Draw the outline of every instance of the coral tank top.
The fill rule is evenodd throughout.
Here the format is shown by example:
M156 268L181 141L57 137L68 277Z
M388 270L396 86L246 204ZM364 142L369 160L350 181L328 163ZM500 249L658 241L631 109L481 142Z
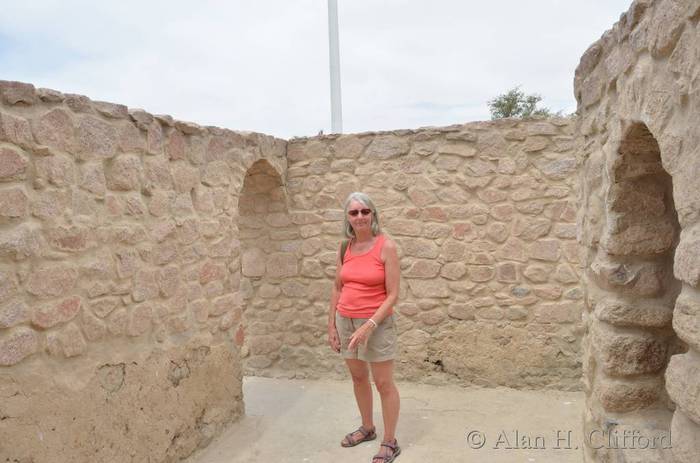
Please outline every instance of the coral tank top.
M359 255L353 254L352 243L347 248L340 273L340 277L343 284L340 296L336 308L340 315L347 318L371 318L387 297L385 283L385 270L384 263L381 258L381 251L385 240L384 235L378 235L372 249L365 253Z

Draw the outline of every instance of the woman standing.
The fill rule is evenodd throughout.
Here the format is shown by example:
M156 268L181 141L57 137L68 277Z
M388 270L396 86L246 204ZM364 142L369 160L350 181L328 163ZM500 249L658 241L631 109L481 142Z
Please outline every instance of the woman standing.
M361 426L357 430L347 434L340 444L344 447L351 447L376 438L372 407L372 392L369 376L370 372L380 396L384 428L384 436L378 454L373 457L372 463L391 463L401 452L395 437L400 405L399 394L393 379L394 358L396 349L396 332L393 309L398 297L400 273L396 244L381 233L377 209L371 199L364 193L356 192L349 195L344 206L344 233L349 242L342 244L338 254L335 282L332 292L328 323L328 341L334 351L342 353L352 377L355 396L362 420Z

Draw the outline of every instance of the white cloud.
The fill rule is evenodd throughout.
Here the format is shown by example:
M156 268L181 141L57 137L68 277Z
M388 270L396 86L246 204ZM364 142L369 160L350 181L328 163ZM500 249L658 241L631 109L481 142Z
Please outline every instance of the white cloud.
M326 0L209 1L187 2L183 0L102 2L69 0L34 0L30 2L11 1L4 4L0 25L0 78L25 81L66 92L78 93L188 120L242 130L255 130L284 137L314 134L330 127ZM569 111L575 109L572 86L574 70L583 51L617 20L630 1L608 0L459 1L455 0L339 0L344 125L347 132L450 124L489 118L485 101L520 83L526 92L540 93L549 107Z

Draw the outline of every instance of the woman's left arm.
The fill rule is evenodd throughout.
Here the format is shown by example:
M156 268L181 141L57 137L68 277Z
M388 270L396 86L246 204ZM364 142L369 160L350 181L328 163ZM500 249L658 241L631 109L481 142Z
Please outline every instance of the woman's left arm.
M385 285L387 297L371 318L375 323L368 321L359 327L352 335L349 342L348 349L353 350L358 344L366 344L371 334L374 330L387 316L396 303L398 299L400 279L400 266L396 244L391 240L387 239L384 243L381 255L384 260L385 272Z

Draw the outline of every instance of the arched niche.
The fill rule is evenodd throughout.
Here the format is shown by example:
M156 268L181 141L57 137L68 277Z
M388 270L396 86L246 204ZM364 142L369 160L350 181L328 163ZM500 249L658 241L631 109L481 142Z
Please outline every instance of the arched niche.
M671 356L686 349L672 329L673 308L682 286L673 275L674 252L679 240L680 227L674 202L672 177L663 169L658 141L644 123L634 121L626 125L616 151L610 154L604 169L602 226L599 241L591 245L594 257L589 269L588 304L593 311L585 341L588 350L584 370L587 386L586 431L613 423L619 432L643 425L660 432L668 432L673 406L665 389L664 374ZM622 456L602 455L623 452L618 449L590 449L596 461L621 461Z
M236 336L237 343L242 346L244 373L248 375L277 376L272 372L279 369L285 345L290 341L289 332L295 318L296 309L293 299L289 297L289 280L298 275L300 266L297 249L300 244L299 228L292 222L288 209L286 191L281 177L269 162L263 159L252 164L245 175L238 205L239 209L238 229L241 248L240 273L241 277L240 290L243 306L242 323Z

